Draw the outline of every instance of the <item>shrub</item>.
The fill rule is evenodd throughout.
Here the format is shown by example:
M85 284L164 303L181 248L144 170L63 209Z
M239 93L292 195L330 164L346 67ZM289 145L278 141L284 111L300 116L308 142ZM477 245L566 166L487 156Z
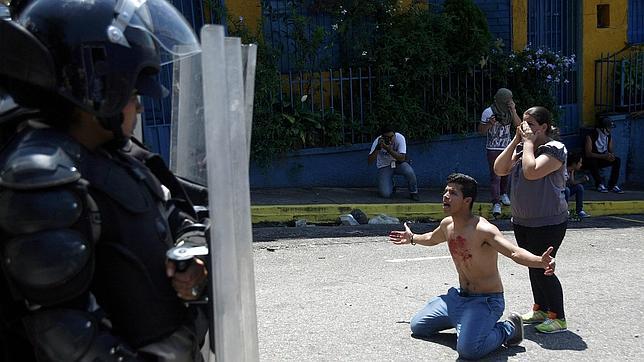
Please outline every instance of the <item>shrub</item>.
M505 54L499 53L493 58L498 70L495 73L502 84L507 84L513 92L518 111L523 111L532 106L540 105L550 109L557 121L560 115L557 99L557 85L562 83L566 84L570 82L569 77L575 63L575 55L564 56L557 52L540 48L533 48L529 45L521 51Z

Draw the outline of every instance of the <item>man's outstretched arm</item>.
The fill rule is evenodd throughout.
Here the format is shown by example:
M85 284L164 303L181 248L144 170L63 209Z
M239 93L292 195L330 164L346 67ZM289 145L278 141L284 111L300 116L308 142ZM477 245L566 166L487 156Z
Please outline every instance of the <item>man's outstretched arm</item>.
M389 237L390 241L397 245L408 244L418 244L428 246L436 245L447 240L442 229L442 225L445 219L443 219L438 227L434 231L423 234L414 234L410 229L406 221L404 224L405 231L400 231L394 230L390 232Z
M528 267L537 268L543 268L545 276L554 274L555 266L555 259L550 255L553 250L553 246L550 247L540 256L535 255L528 251L512 243L504 237L497 227L489 223L484 232L491 234L486 240L493 248L503 255L511 259L517 263Z

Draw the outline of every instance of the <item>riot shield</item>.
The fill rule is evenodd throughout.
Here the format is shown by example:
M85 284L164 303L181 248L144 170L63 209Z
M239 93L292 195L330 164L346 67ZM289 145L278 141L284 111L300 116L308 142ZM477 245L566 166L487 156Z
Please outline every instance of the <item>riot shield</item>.
M170 168L176 175L205 186L207 182L206 171L206 152L204 132L203 93L203 86L201 68L202 55L189 56L174 63L173 68L171 145L170 150Z
M225 38L223 26L207 25L201 31L202 55L183 59L174 68L173 105L173 124L171 146L171 168L179 176L208 186L208 200L212 225L210 229L210 298L211 324L210 335L211 349L217 361L255 361L259 360L258 349L254 273L253 269L249 179L249 155L256 55L256 45L242 46L239 38Z

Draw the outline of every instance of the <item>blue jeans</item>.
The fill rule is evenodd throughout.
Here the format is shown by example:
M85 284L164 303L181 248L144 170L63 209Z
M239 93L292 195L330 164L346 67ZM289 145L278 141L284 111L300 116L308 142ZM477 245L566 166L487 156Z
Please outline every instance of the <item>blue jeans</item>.
M448 290L447 294L432 298L412 319L410 323L412 335L426 338L443 330L456 327L457 341L456 349L462 359L479 359L500 347L514 333L514 328L512 324L506 321L498 322L503 313L505 306L503 293L495 293L462 295L458 289L453 287Z
M407 179L409 192L414 193L418 193L416 176L413 169L408 162L396 163L396 168L392 168L389 166L383 167L378 169L378 191L381 197L388 198L392 196L393 190L393 175L402 175Z
M497 150L486 150L490 176L490 177L491 204L500 203L500 195L507 193L508 188L508 184L509 176L498 176L494 171L494 163L496 159L501 153L503 151Z
M578 213L583 210L583 203L584 189L583 185L579 184L575 184L577 185L566 186L565 191L565 197L566 201L568 201L570 197L576 195L576 212Z

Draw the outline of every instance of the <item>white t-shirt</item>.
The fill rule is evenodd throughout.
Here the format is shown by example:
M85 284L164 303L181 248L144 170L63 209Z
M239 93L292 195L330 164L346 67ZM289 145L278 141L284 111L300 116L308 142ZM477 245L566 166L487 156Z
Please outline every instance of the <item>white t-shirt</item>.
M380 149L377 154L377 159L376 164L377 168L390 167L392 162L396 160L384 149ZM392 146L394 151L401 154L406 154L406 142L405 137L401 134L396 132L392 140ZM380 136L374 140L369 153L370 155L376 148L379 142Z
M507 126L497 122L487 131L487 136L486 149L491 150L504 150L511 140L511 136L510 132L511 128L509 123ZM490 106L482 112L480 123L482 124L486 124L489 122L489 118L493 116L493 112Z
M599 153L603 154L608 152L609 139L608 135L605 131L601 129L597 129L597 134L598 136L596 142L595 140L595 145L598 153Z

